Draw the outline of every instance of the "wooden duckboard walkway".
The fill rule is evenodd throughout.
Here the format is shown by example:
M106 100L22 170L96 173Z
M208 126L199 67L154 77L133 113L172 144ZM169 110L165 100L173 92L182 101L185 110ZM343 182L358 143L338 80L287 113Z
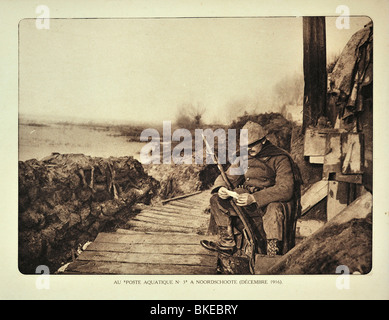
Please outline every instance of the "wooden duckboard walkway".
M109 233L101 232L96 238L66 269L65 274L98 274L159 275L198 274L216 274L217 264L217 254L203 248L200 244L200 240L215 238L206 234L208 229L210 215L204 211L208 207L210 195L207 191L186 198L172 201L164 205L148 206L127 223L126 229L119 229L115 232Z

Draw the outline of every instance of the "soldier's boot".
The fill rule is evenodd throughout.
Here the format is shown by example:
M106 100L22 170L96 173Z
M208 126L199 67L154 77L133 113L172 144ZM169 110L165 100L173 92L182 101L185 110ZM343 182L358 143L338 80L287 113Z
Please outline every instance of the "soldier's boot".
M279 255L280 250L279 245L279 241L276 239L268 239L267 242L267 255L270 257L275 257L278 253Z
M216 251L223 254L232 255L236 250L236 245L232 229L231 227L218 226L218 242L203 240L200 241L201 245L205 248L212 251Z

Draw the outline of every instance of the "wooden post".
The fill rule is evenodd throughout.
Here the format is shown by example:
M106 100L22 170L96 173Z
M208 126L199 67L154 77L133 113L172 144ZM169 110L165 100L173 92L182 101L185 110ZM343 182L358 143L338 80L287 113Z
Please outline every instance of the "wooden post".
M303 61L304 73L304 91L303 114L303 133L305 133L305 129L310 126L316 126L318 118L321 116L326 116L327 75L326 68L326 40L325 17L303 17L303 45L304 57Z

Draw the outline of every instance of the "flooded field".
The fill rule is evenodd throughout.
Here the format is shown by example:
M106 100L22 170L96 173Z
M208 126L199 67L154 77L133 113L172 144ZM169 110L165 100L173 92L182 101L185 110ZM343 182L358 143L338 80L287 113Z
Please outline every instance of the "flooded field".
M128 137L120 135L115 128L103 127L84 126L69 124L51 124L29 123L19 123L19 161L25 161L31 159L35 159L39 160L50 155L54 152L63 153L81 153L89 156L98 157L107 157L132 156L139 161L139 152L145 143L134 141L129 141Z

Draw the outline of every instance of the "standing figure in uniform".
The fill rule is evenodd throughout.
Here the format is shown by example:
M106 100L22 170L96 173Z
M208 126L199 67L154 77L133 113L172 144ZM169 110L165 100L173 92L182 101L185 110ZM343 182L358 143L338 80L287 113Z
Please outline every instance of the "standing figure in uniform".
M296 164L288 153L267 140L265 128L249 120L242 129L248 129L248 161L247 171L242 175L231 175L232 164L226 174L231 183L235 187L234 191L239 194L238 199L234 200L238 206L242 207L254 231L258 247L262 253L272 256L286 254L295 244L295 236L296 222L301 212L300 199L300 187L302 182L300 172ZM226 189L227 185L220 175L215 181L212 191L213 195L210 200L212 218L216 224L218 233L218 242L204 240L200 242L206 249L231 254L237 250L235 235L239 233L242 224L230 203L231 199Z

